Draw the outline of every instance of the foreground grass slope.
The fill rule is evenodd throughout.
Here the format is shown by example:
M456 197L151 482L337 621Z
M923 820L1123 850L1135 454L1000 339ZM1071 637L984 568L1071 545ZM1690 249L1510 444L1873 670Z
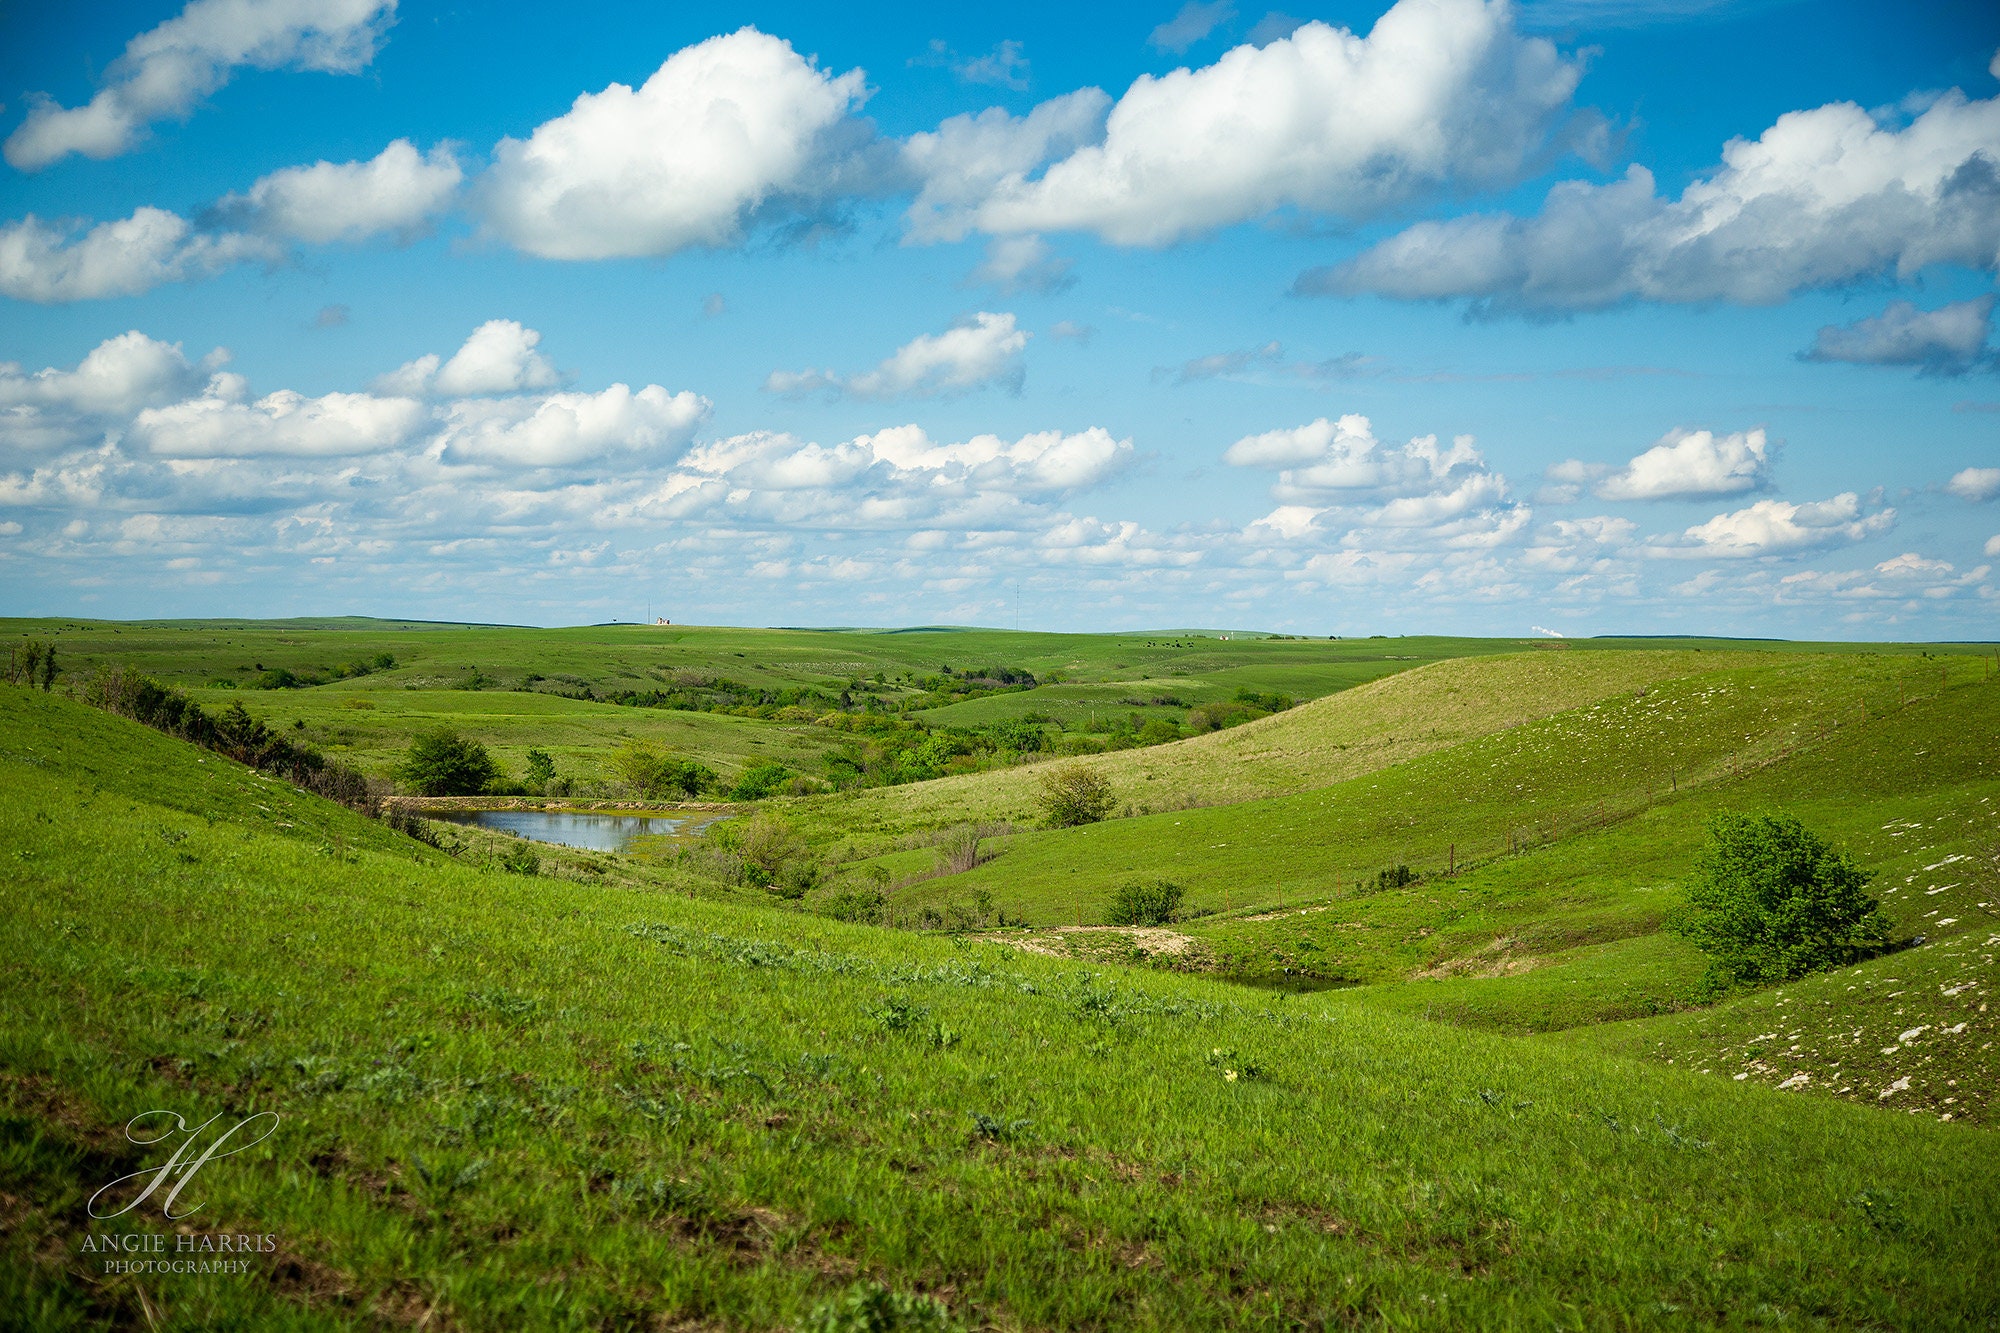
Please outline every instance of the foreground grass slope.
M0 1080L6 1210L0 1305L28 1327L787 1327L856 1275L938 1294L966 1321L999 1328L1255 1328L1381 1322L1401 1327L1986 1326L2000 1315L2000 1160L1989 1131L1787 1096L1762 1087L1305 998L1271 999L1199 978L1100 971L975 944L903 936L799 916L479 871L135 727L46 696L0 691L0 843L11 867L0 926ZM158 1106L193 1116L270 1109L285 1116L279 1135L201 1176L205 1226L275 1233L280 1252L245 1279L106 1278L82 1272L83 1197L138 1164L114 1128Z

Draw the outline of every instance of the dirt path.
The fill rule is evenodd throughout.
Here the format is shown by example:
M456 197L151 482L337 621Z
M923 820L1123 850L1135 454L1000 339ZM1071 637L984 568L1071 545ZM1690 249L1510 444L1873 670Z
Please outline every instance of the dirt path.
M1123 936L1150 954L1185 956L1197 943L1192 937L1163 927L1119 926L1083 926L1065 925L1030 934L987 934L974 937L983 941L1008 945L1027 952L1056 957L1068 957L1071 953L1061 940L1051 941L1044 936L1111 935Z

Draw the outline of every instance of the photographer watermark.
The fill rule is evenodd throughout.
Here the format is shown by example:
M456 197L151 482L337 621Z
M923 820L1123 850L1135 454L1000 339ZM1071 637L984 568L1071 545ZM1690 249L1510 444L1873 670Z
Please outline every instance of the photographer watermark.
M96 1222L149 1215L156 1206L163 1219L176 1223L200 1211L203 1204L183 1200L183 1194L209 1164L254 1148L275 1133L281 1120L275 1112L260 1112L231 1122L222 1112L192 1127L181 1114L152 1110L131 1118L124 1130L127 1140L144 1148L171 1148L162 1162L114 1179L97 1190L87 1202L87 1214ZM278 1238L273 1233L117 1231L93 1228L80 1247L106 1274L151 1273L246 1275L253 1255L275 1253Z

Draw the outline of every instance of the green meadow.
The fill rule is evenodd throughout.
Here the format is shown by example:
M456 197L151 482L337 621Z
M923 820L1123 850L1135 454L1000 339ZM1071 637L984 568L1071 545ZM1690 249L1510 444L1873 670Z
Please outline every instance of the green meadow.
M2000 1319L1995 952L2000 946L2000 681L1993 646L1628 641L1312 640L1201 631L1067 637L984 630L800 631L618 625L557 630L333 620L308 622L8 622L8 635L55 641L64 674L50 691L0 684L0 883L0 1326L39 1329L599 1329L1992 1328ZM515 779L532 747L614 796L617 752L637 739L731 775L776 762L805 777L807 793L732 804L708 833L595 854L430 822L404 830L80 701L94 672L140 670L215 712L237 702L263 723L385 783L414 736L442 726L482 742ZM1719 988L1694 947L1662 930L1714 814L1793 813L1869 870L1893 937L1879 956L1776 987ZM240 1276L105 1271L88 1202L100 1186L159 1162L122 1127L159 1109L187 1118L279 1116L269 1139L201 1170L188 1219L135 1209L115 1229L165 1238L221 1231L272 1237ZM841 782L857 719L922 735L990 725L1040 727L1041 750L993 750L932 781ZM1108 784L1108 818L1049 828L1042 780L1080 763ZM1182 890L1174 920L1113 925L1121 889L1166 881ZM931 1323L839 1313L874 1286L934 1301Z

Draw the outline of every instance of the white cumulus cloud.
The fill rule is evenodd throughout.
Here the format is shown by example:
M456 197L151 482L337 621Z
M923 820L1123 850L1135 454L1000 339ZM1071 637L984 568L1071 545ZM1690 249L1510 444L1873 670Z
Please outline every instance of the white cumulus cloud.
M1550 500L1571 501L1585 481L1597 498L1615 500L1658 500L1740 493L1768 485L1771 454L1763 429L1718 435L1708 430L1676 429L1622 467L1612 468L1572 460L1550 468L1550 479L1558 484Z
M802 57L787 42L749 27L677 51L637 90L619 83L578 97L569 112L537 127L526 140L502 139L475 193L489 229L521 250L544 258L587 259L668 254L693 246L721 246L737 240L749 214L775 197L821 190L828 169L821 148L867 93L861 70L833 77Z
M153 454L178 460L267 456L332 457L374 454L396 447L418 434L428 419L424 405L412 399L337 392L313 398L284 389L247 403L242 378L224 373L213 377L209 390L200 397L139 412L131 424L130 436Z
M950 189L925 189L913 231L932 238L975 229L997 234L1085 230L1122 245L1159 245L1289 208L1346 217L1366 217L1441 189L1490 186L1515 179L1547 152L1564 122L1582 69L1545 40L1518 35L1505 0L1399 0L1365 37L1315 21L1263 46L1240 45L1209 66L1138 78L1110 111L1101 142L1085 143L1032 179L1030 125L991 113L955 127L967 139L984 129L1020 156L991 153L973 173L946 146L952 121L915 153L941 160ZM956 216L930 219L922 205L957 204ZM984 191L965 189L980 176Z
M407 139L396 139L372 160L341 163L324 162L284 169L261 178L244 194L228 196L217 207L224 216L243 216L260 232L311 242L357 241L382 233L412 233L450 205L464 176L451 147L442 144L423 154Z
M1467 547L1493 545L1516 537L1531 517L1527 507L1510 500L1505 477L1490 468L1471 435L1458 435L1447 447L1434 435L1414 437L1398 447L1378 440L1368 417L1350 413L1334 420L1323 417L1303 426L1240 438L1225 451L1224 461L1236 466L1278 470L1272 493L1280 508L1250 526L1292 539L1347 528L1394 532L1391 542Z
M1968 467L1955 474L1946 485L1946 489L1950 494L1975 502L1984 502L2000 495L2000 467Z
M481 324L448 361L433 353L418 358L375 380L376 392L406 396L483 396L518 393L554 387L561 379L553 364L537 350L541 333L510 319L494 319Z
M0 294L43 304L139 294L164 283L208 276L247 259L274 258L276 253L267 240L236 233L199 234L185 218L159 208L139 207L130 218L100 223L78 237L75 226L45 224L33 214L0 228Z
M1085 88L1044 102L1018 118L999 108L949 117L934 131L916 133L903 142L901 151L906 171L922 185L906 216L908 238L914 241L957 241L972 231L976 209L1002 182L1022 178L1052 157L1065 156L1100 136L1111 99L1101 89Z
M1802 504L1776 500L1762 500L1744 509L1721 515L1686 530L1684 537L1689 553L1708 556L1747 557L1770 555L1858 541L1888 530L1894 525L1896 514L1892 508L1865 514L1857 493L1847 492L1823 501Z
M98 416L129 414L145 406L171 401L183 397L199 378L196 368L188 362L179 345L159 341L135 330L102 341L71 371L52 367L28 374L17 363L0 363L0 406L25 406L60 409Z
M794 397L822 392L841 393L860 398L885 399L964 392L996 384L1017 391L1026 373L1021 358L1030 334L1017 328L1014 314L982 312L940 334L917 336L871 371L847 378L828 371L772 372L764 384L765 390Z
M1900 129L1847 102L1787 113L1755 140L1736 139L1724 146L1721 167L1670 200L1656 195L1653 175L1638 165L1607 186L1568 181L1552 188L1538 216L1487 215L1416 224L1343 265L1301 275L1298 290L1336 294L1371 293L1406 299L1469 298L1489 312L1526 314L1603 308L1628 301L1774 303L1796 292L1889 273L1907 279L1931 264L1955 264L1991 272L2000 263L2000 98L1973 102L1954 89Z
M535 467L564 467L616 456L631 455L660 460L683 447L712 408L707 400L687 391L671 394L659 385L648 385L635 392L620 382L598 393L559 393L538 398L466 399L448 405L442 440L447 461L493 462Z
M5 142L5 157L17 170L39 170L75 153L102 160L134 149L152 121L187 117L197 102L223 86L237 67L353 73L366 66L394 15L397 0L193 0L175 17L133 38L107 71L103 86L86 105L65 109L46 96L33 96L27 118Z

